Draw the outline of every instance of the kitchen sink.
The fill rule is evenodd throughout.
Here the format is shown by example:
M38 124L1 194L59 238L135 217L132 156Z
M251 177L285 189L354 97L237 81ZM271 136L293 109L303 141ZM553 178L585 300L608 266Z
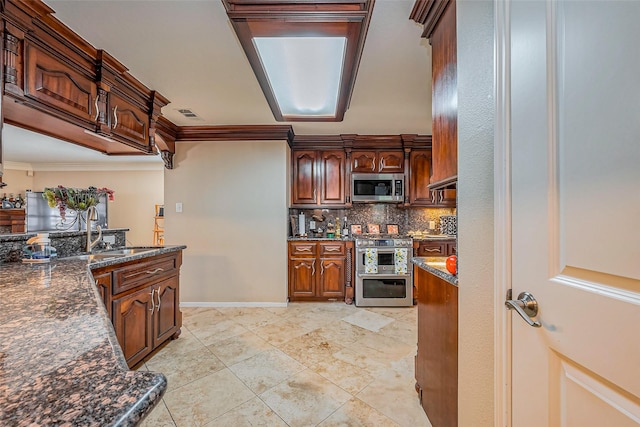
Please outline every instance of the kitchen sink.
M108 250L99 252L91 255L120 256L124 256L137 254L141 253L150 252L158 248L142 247L133 247L131 248L127 248Z
M93 261L105 261L105 260L121 258L126 256L149 252L159 249L155 247L133 247L129 248L125 248L109 250L87 254L82 254L63 258L66 259L75 259Z

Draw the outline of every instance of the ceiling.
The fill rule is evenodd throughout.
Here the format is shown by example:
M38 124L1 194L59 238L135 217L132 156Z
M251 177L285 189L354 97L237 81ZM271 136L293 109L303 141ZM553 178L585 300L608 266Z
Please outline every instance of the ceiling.
M163 115L175 124L185 126L212 125L245 125L284 124L275 120L228 19L221 0L126 0L116 1L94 0L44 0L56 13L57 18L97 48L106 50L129 68L129 72L150 88L158 91L172 102L161 110ZM372 134L431 133L431 48L421 36L423 27L408 18L415 0L376 0L350 105L342 122L291 122L295 134ZM8 162L48 163L115 162L140 161L141 156L120 156L115 159L90 150L6 126L4 138L4 160ZM195 119L184 117L177 109L190 109L199 116ZM157 157L152 156L142 161L162 163ZM45 145L56 148L45 153L42 149Z

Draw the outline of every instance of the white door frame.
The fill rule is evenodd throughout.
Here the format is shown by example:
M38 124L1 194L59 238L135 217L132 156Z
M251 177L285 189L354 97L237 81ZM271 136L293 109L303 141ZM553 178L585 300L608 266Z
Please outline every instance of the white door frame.
M504 303L507 290L511 288L511 233L512 229L511 206L511 148L510 129L511 125L510 108L511 87L510 62L510 0L494 0L494 83L495 109L494 158L494 292L495 299L494 312L494 334L495 339L494 358L494 426L499 427L508 427L512 426L511 398L512 388L511 313L505 309Z

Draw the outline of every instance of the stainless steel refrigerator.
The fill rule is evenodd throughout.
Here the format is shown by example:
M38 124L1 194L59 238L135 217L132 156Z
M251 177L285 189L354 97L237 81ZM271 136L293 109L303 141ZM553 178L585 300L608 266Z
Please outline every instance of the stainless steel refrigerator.
M65 214L65 220L62 221L58 208L51 208L43 196L43 192L26 192L26 232L55 231L71 231L86 230L83 217L82 226L80 230L76 218L77 213L68 209ZM99 196L99 202L96 206L98 213L98 221L90 223L93 230L97 225L100 225L103 230L107 228L107 209L108 204L106 195Z

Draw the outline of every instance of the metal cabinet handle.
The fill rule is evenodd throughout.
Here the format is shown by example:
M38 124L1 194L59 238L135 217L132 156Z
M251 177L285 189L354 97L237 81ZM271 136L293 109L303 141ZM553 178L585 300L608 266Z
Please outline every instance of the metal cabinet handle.
M325 249L327 252L331 252L340 251L340 248L336 247L325 247Z
M538 304L533 295L528 292L521 292L518 296L517 300L506 299L505 305L509 310L514 309L529 325L537 328L542 326L539 321L533 321L531 318L536 316L538 312ZM510 292L509 290L508 299L510 296Z
M379 171L381 172L383 170L384 166L384 158L381 158L379 162Z
M164 271L164 269L162 268L157 268L151 271L147 270L146 272L145 270L145 273L151 275L151 274L155 274L155 273Z
M318 190L314 188L313 193L313 200L316 201L317 201L316 196L316 190Z
M324 263L321 263L321 276L323 276L325 267L324 268Z
M94 120L95 121L97 121L99 116L99 111L98 102L99 96L96 96L95 100L95 104L96 114Z
M111 127L115 130L118 124L117 110L118 106L116 105L113 110L114 122L113 126Z
M160 288L159 287L156 291L157 299L157 308L158 312L159 312L161 304L160 292Z
M152 289L151 294L150 292L151 297L152 307L149 311L153 312L155 309L155 304L154 297L155 289Z
M440 248L423 248L422 247L423 251L428 252L440 252Z
M311 251L311 247L296 247L296 250L300 252L309 252Z
M312 275L315 275L315 259L312 264Z

